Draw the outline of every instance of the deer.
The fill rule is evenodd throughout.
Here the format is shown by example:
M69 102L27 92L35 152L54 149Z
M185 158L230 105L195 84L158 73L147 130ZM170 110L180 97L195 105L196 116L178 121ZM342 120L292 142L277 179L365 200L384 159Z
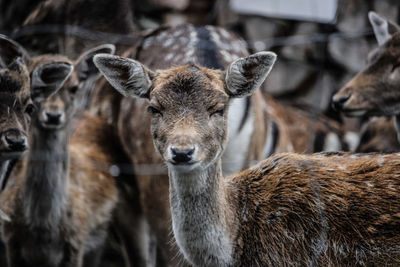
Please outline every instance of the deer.
M342 112L347 116L394 116L394 124L399 140L400 134L399 120L400 106L400 100L397 94L397 90L400 84L400 71L398 61L400 53L400 39L399 26L389 21L387 21L372 11L369 14L369 19L372 25L379 47L370 53L368 60L368 65L334 95L332 99L332 103L334 107ZM384 150L389 150L394 147L398 146L398 142L394 143Z
M97 69L93 66L92 59L97 52L113 53L115 47L111 45L106 46L102 45L85 52L76 63L61 55L44 55L31 58L32 80L31 97L34 106L29 134L30 149L23 158L19 160L12 172L10 181L1 195L1 206L11 220L3 222L3 238L5 242L10 266L82 266L85 256L85 266L97 266L113 210L118 200L118 193L115 181L108 168L98 168L100 163L110 167L114 160L108 152L112 149L103 148L101 142L105 142L103 126L94 120L81 124L78 136L70 142L75 123L75 114L78 108L81 83L98 75Z
M170 209L168 203L168 194L169 182L166 169L159 169L143 170L142 166L162 165L162 161L157 156L149 130L150 126L150 115L144 112L147 102L139 99L125 98L115 102L117 91L110 92L107 87L95 92L91 111L116 125L117 130L125 151L131 159L136 171L136 180L139 187L141 204L152 234L155 238L161 254L161 260L172 266L181 265L181 258L177 256L178 250L171 238ZM258 89L252 97L231 100L231 112L229 118L228 145L222 157L222 168L225 174L234 173L248 167L251 163L265 158L276 152L295 151L313 151L308 148L307 138L314 125L328 136L331 131L334 135L339 136L337 129L328 128L324 122L318 120L318 125L302 113L282 106L269 96L262 95ZM244 41L235 34L222 28L210 26L202 26L198 27L188 24L175 27L162 27L146 35L135 51L125 55L145 62L147 66L154 68L167 68L173 65L183 65L191 62L217 69L223 69L228 65L230 60L248 55L247 47ZM301 129L289 125L293 121L304 120L309 127ZM305 140L300 145L298 139ZM114 98L110 99L111 94Z
M148 111L151 115L151 133L156 151L168 167L170 185L169 192L174 237L185 259L194 266L226 266L337 265L395 265L400 259L398 242L400 234L400 201L398 197L400 175L398 171L400 160L399 154L352 154L344 152L325 152L308 155L289 153L276 154L244 171L224 177L221 158L227 142L229 99L250 96L269 74L277 56L271 52L260 52L233 61L225 71L211 69L194 64L153 71L137 61L116 56L99 54L94 57L95 64L114 88L127 96L141 98L149 102Z
M43 66L40 64L32 65L32 59L27 51L18 43L6 36L0 34L0 87L1 85L0 96L3 102L0 106L1 118L0 158L1 171L0 182L1 188L4 188L6 182L9 174L16 161L25 153L28 148L27 132L31 121L31 117L34 106L31 97L31 88L37 84L39 80L30 77L32 73L39 73ZM53 73L59 71L58 65L46 65L46 72ZM39 81L44 85L51 82L62 82L61 77L54 76L51 80L45 81Z

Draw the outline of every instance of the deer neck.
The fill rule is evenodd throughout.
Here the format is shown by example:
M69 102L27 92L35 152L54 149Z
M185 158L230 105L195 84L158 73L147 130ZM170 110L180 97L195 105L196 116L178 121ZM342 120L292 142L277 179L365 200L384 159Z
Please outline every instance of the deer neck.
M37 127L33 127L31 137L31 150L28 155L25 175L26 179L23 195L23 207L25 219L29 221L29 224L34 225L47 227L56 226L60 221L65 207L66 199L66 185L68 181L69 152L68 150L69 138L68 131L64 130L47 130Z
M233 248L232 246L233 234L232 220L233 216L233 208L227 200L226 183L223 178L221 167L221 162L219 159L216 163L212 164L206 169L198 170L187 173L181 173L177 172L172 169L169 170L170 182L170 195L173 229L175 238L185 257L195 265L202 266L227 266L231 265Z

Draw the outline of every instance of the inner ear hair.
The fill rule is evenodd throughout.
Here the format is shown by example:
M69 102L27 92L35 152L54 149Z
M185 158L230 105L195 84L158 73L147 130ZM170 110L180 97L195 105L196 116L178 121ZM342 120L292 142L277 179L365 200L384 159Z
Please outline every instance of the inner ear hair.
M240 58L234 61L229 67L226 73L225 80L229 95L233 97L244 97L252 94L256 89L260 87L268 75L273 66L276 59L276 54L272 52L260 52L244 58Z
M144 98L148 98L152 84L152 80L154 76L153 72L145 67L139 62L131 59L105 54L99 54L94 57L94 62L96 66L114 88L125 96L131 96Z

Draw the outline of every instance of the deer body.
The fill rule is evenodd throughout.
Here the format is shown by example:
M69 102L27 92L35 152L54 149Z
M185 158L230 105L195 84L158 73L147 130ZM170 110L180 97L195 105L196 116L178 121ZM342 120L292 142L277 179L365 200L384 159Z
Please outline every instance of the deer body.
M339 266L348 265L390 264L399 260L400 252L397 244L400 232L394 228L400 221L398 214L400 203L397 199L399 174L398 169L400 161L399 155L353 155L340 153L322 154L308 156L295 154L277 154L251 168L236 175L224 178L217 162L202 173L179 174L170 171L171 187L171 205L175 238L186 256L195 266L268 266L295 265Z
M225 175L237 172L249 166L254 162L265 158L276 152L312 152L315 146L309 146L308 139L312 127L317 124L308 118L301 112L283 107L270 97L264 96L258 89L253 95L246 98L230 98L230 112L228 116L228 143L222 157L222 169ZM180 260L175 257L176 253L174 245L170 240L170 211L168 201L168 193L169 183L166 169L139 168L143 166L163 165L154 148L150 130L151 121L149 114L144 111L148 105L146 101L138 99L126 98L116 102L108 100L104 91L96 95L93 107L97 108L107 121L118 121L117 129L123 146L136 168L137 175L136 179L141 193L140 197L144 212L152 230L156 237L164 258L174 266L178 264ZM161 28L146 36L138 47L136 53L131 56L145 63L148 67L161 69L173 66L194 63L214 69L223 70L234 59L249 55L244 41L232 33L218 27L206 26L180 25L182 26ZM318 121L317 131L325 132L326 136L331 132L336 136L340 136L338 128L333 129ZM289 126L292 121L305 121L308 126L303 129ZM110 108L110 103L115 103L117 108ZM332 149L340 149L340 145Z
M269 52L261 52L253 55L235 60L225 71L213 70L193 64L164 70L151 71L137 61L113 56L97 55L94 60L96 65L115 88L127 95L148 99L151 116L151 132L156 150L168 166L170 183L170 200L174 237L186 260L196 266L251 266L320 265L335 266L342 265L395 264L399 259L399 210L398 187L400 159L399 155L329 153L302 155L287 153L275 155L247 170L224 178L221 166L221 158L227 142L229 99L245 97L253 93L266 78L277 56ZM134 76L126 75L135 72Z

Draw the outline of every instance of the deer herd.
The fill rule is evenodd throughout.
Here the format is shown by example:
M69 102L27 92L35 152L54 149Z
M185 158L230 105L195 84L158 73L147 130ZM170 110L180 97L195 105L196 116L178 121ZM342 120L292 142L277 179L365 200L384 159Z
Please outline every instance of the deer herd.
M368 65L332 97L332 106L347 116L381 116L364 125L359 144L348 144L345 128L333 119L280 103L259 89L273 67L278 56L272 52L249 53L245 42L235 34L220 27L191 25L167 26L141 34L124 11L124 1L115 1L115 5L104 10L117 10L122 17L116 23L103 19L98 29L95 20L102 18L96 10L90 10L95 16L73 19L92 30L110 31L114 27L135 37L135 44L101 44L96 40L82 42L58 36L42 40L40 36L24 39L20 43L0 34L0 215L1 235L9 267L99 266L111 227L115 230L127 266L400 266L400 144L400 92L400 27L372 12L368 15L379 45L368 58ZM39 5L24 22L25 26L49 23L49 20L80 17L75 1L48 0ZM62 10L72 16L52 12L63 3L69 7ZM47 48L64 46L60 53L45 53ZM47 46L41 53L39 43Z

